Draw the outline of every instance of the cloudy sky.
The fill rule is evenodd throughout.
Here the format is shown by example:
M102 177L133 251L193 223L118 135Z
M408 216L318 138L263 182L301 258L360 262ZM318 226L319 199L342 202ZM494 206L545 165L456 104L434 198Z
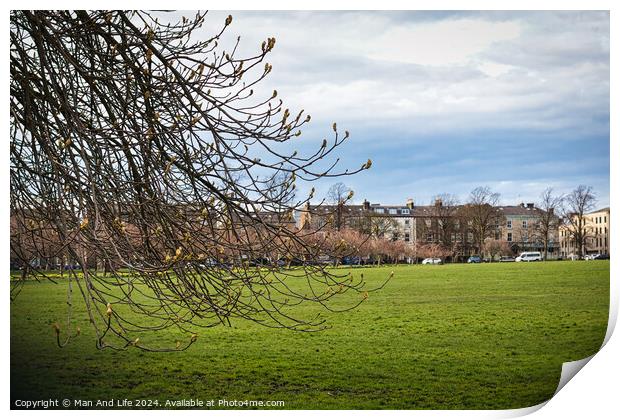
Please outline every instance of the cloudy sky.
M549 186L566 193L579 184L592 185L597 192L599 206L609 206L609 14L605 12L314 12L236 12L227 34L230 42L240 35L242 52L256 52L265 38L276 36L276 47L268 58L274 69L262 87L268 96L275 87L289 108L308 111L313 120L296 147L312 149L331 133L332 122L351 132L351 139L340 148L341 167L358 168L368 157L373 159L373 170L341 180L355 191L357 203L366 198L374 203L400 204L410 197L420 204L428 204L436 193L455 193L463 202L474 187L485 184L501 194L504 205L537 200L542 190ZM211 11L208 23L220 24L228 13ZM314 185L324 195L334 179Z

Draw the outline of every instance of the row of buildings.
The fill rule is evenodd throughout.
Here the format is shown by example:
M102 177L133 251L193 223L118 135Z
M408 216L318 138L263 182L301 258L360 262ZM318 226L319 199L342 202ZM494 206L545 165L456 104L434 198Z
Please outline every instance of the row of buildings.
M261 212L258 217L271 225L280 225L290 232L322 232L350 230L360 232L365 239L370 237L389 241L378 245L379 249L391 248L406 249L406 259L422 259L426 248L441 249L442 257L449 261L462 262L472 255L494 256L505 255L516 255L521 252L536 251L545 254L545 241L547 259L567 259L579 254L576 238L572 232L573 226L552 213L554 223L545 240L540 224L542 212L532 203L523 203L511 206L485 206L486 225L483 232L476 228L480 214L473 213L470 205L455 205L438 199L431 205L417 205L410 198L402 205L390 205L372 204L366 200L361 204L321 205L308 205L293 212ZM26 259L33 267L67 265L71 260L60 256L63 246L52 231L43 229L36 235L27 234L29 221L15 214L11 216L11 267L20 267ZM587 214L582 218L585 234L582 254L610 254L610 210L608 207ZM128 222L125 229L129 232L135 231L135 226ZM246 226L252 225L253 220L247 220ZM223 225L217 229L224 231ZM209 248L206 242L203 247Z
M441 199L436 199L433 205L417 205L410 199L403 205L390 205L372 204L366 200L360 205L308 205L296 214L297 227L317 230L322 228L341 229L349 228L396 241L401 241L407 246L415 248L427 244L441 244L453 250L452 260L461 261L472 255L485 253L477 244L472 227L472 222L465 211L467 206L444 205ZM544 239L541 235L540 222L541 211L532 203L522 203L518 205L495 207L486 237L503 243L507 251L516 256L519 252L533 251L544 253ZM609 254L610 236L609 232L610 218L610 208L604 208L588 214L584 218L587 234L583 254ZM566 259L578 254L577 248L569 224L564 224L558 215L548 236L547 245L547 259Z
M584 254L610 254L610 208L606 207L589 213L584 216L585 227L587 234L585 239ZM566 223L560 225L558 231L560 250L560 254L563 258L567 258L578 253L577 243L571 234L572 226Z

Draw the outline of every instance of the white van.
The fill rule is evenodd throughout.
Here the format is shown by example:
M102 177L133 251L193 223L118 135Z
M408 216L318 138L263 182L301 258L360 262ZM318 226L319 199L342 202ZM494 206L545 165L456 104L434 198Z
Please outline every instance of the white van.
M514 260L517 262L523 262L538 261L542 261L542 256L540 252L523 252Z

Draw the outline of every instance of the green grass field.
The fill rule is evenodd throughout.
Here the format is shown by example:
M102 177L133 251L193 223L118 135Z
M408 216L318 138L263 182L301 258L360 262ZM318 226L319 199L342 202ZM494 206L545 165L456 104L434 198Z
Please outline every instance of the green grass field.
M134 349L124 352L96 351L93 336L83 311L75 316L84 333L62 350L56 346L50 323L64 320L66 285L30 282L11 306L11 399L160 399L160 403L168 399L284 400L286 409L389 409L503 409L530 406L550 398L557 387L562 362L584 358L598 351L605 334L608 315L610 274L608 261L563 262L391 267L352 269L355 275L362 271L370 284L381 281L394 269L394 277L383 290L373 293L361 307L348 313L326 315L331 329L318 333L301 333L269 329L238 320L232 328L219 327L201 331L199 342L183 353L148 353ZM160 337L173 343L179 335L171 330ZM303 309L309 316L320 310L311 304ZM83 307L77 296L76 312Z

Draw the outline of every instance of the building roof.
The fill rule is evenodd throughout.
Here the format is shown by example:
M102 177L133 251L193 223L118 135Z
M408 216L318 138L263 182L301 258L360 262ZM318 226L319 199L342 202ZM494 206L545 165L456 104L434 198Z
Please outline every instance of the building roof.
M505 216L525 216L536 215L536 212L540 210L536 207L533 204L529 206L524 204L520 205L512 206L498 206Z
M411 209L405 205L382 205L377 203L373 203L366 209L361 205L349 205L345 204L342 208L344 216L361 216L369 214L375 216L404 217L410 217L431 216L436 215L436 207L431 205L427 206L415 206ZM310 205L309 208L303 210L309 210L311 214L331 214L337 212L337 205ZM379 212L378 209L383 209L383 212Z
M376 203L368 205L368 210L364 210L364 205L345 204L342 208L344 217L351 216L361 216L369 213L375 216L408 217L431 217L437 215L436 206L432 205L414 206L412 210L405 205L383 205ZM537 211L541 211L532 203L522 203L518 205L499 206L495 207L502 212L505 216L536 216ZM337 209L337 205L332 205L323 204L319 205L311 205L305 210L309 210L311 214L330 214L335 213ZM384 209L384 213L379 213L376 209ZM390 213L390 209L397 213ZM458 209L464 205L459 205ZM604 211L604 209L598 211Z
M605 207L598 210L593 211L589 213L586 214L589 214L600 213L604 212L609 213L610 211L610 207Z

